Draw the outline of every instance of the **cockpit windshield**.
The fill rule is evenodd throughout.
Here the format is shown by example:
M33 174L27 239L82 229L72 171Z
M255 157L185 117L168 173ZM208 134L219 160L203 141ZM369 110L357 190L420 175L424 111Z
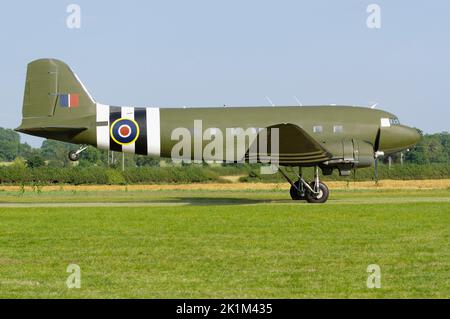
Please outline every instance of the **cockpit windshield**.
M400 122L398 118L390 118L389 121L391 125L400 125Z

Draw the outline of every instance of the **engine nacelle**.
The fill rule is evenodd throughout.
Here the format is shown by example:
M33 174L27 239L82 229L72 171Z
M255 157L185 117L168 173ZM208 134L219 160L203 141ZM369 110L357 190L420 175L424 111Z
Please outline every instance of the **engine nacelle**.
M358 168L371 167L374 163L374 154L373 145L367 142L353 139L351 140L346 140L342 141L342 153L338 154L332 159L320 165L323 175L331 175L334 169L338 169L341 176L349 176L352 169Z

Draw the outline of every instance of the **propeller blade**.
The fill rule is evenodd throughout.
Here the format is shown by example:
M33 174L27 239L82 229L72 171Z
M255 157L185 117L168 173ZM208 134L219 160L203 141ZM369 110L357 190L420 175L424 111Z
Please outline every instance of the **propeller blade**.
M378 156L375 157L374 168L374 175L375 183L378 184Z
M378 161L379 157L384 155L384 152L380 151L379 151L381 132L381 128L379 128L377 134L374 145L374 160L375 158L374 165L374 179L377 186L379 177L378 172Z

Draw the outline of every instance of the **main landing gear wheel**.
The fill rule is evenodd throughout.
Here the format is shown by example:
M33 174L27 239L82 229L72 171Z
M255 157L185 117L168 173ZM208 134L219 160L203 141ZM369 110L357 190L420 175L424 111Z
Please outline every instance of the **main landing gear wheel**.
M290 190L290 195L293 201L294 200L305 200L305 192L303 188L302 189L300 185L300 181L298 181L294 183L295 187L291 185Z
M68 153L68 157L70 161L75 162L79 160L80 158L80 153L76 153L78 152L73 150Z
M329 194L329 189L325 184L320 182L319 175L319 167L315 165L314 174L314 181L310 183L306 182L302 176L301 167L299 167L299 173L295 175L297 175L298 180L294 183L289 176L280 168L278 170L289 183L291 185L290 192L290 197L296 201L301 200L305 200L310 203L324 203L328 200Z
M306 200L310 203L325 203L327 200L329 196L329 190L327 186L323 183L319 181L319 186L320 187L316 188L316 184L317 183L313 182L309 184L314 191L316 192L312 192L308 190L306 193Z

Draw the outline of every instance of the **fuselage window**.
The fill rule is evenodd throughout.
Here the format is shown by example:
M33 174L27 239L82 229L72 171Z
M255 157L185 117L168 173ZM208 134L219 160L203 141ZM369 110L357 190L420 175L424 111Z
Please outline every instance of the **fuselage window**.
M343 126L341 125L334 125L333 130L334 133L342 133L343 131Z
M316 125L318 126L313 126L313 132L316 133L322 133L323 131L323 127L320 125Z

